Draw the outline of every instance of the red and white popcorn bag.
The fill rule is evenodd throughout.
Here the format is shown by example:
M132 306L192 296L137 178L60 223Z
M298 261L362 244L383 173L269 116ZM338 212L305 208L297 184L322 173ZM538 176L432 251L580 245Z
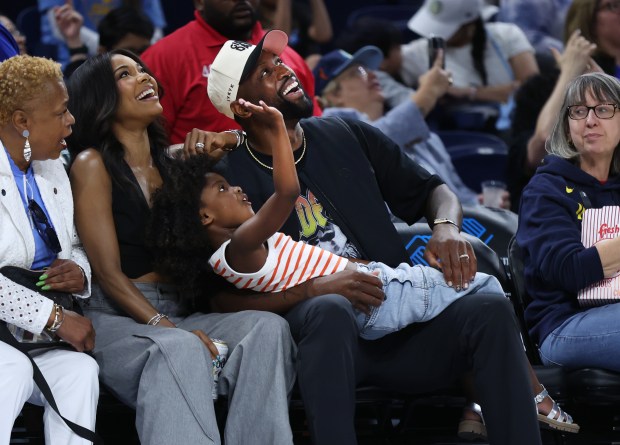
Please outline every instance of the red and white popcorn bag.
M603 240L617 237L620 233L620 207L616 206L607 206L599 209L586 209L583 215L581 241L586 248L590 247ZM585 288L579 292L577 297L578 301L581 306L599 306L616 302L620 302L620 270L612 277L606 278Z

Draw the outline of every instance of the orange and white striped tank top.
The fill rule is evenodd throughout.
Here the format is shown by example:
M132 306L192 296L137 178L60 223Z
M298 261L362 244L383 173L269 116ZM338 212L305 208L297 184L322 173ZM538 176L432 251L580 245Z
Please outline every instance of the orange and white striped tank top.
M279 292L298 285L315 277L330 275L343 270L348 262L346 258L338 256L318 247L295 241L289 236L279 232L267 239L268 255L266 262L260 270L254 273L242 273L234 271L228 264L225 257L225 252L230 240L223 243L211 257L209 263L215 272L240 289L249 289L259 292Z

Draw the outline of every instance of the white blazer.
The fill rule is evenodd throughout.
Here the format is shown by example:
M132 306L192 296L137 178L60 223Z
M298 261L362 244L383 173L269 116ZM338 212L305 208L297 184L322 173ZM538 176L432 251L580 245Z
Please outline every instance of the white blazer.
M87 285L84 291L76 295L83 298L90 297L90 281L91 269L78 237L74 224L74 211L72 194L68 177L61 159L42 161L33 161L32 165L35 177L41 196L58 237L62 249L57 257L72 260L84 269L87 279ZM9 265L30 268L34 260L35 252L35 244L29 217L24 208L23 201L15 181L4 146L0 143L0 267ZM15 283L0 274L0 319L37 334L43 330L51 312L53 304L51 300L37 293Z

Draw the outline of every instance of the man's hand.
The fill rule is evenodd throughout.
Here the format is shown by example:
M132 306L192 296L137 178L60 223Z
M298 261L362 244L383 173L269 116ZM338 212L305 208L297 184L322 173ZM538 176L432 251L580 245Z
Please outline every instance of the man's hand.
M40 280L37 284L42 291L53 290L71 293L78 293L83 291L86 285L85 278L79 266L73 260L60 259L56 259L40 278Z
M228 132L215 133L194 128L191 132L187 133L180 158L186 159L192 156L206 154L217 160L223 157L226 152L236 148L237 138L235 134Z
M470 281L474 278L477 268L477 261L471 244L464 239L456 227L451 224L438 224L433 227L433 234L426 247L424 257L431 267L435 267L441 269L448 285L455 288L457 291L468 287Z
M313 297L328 294L338 294L343 296L349 300L354 308L366 314L370 313L371 307L377 307L381 305L385 298L381 281L377 276L355 270L344 270L335 274L327 276L315 278L308 287L308 297Z
M95 331L90 320L70 310L63 309L64 320L60 328L56 331L56 335L73 346L76 350L80 352L93 350L95 343Z

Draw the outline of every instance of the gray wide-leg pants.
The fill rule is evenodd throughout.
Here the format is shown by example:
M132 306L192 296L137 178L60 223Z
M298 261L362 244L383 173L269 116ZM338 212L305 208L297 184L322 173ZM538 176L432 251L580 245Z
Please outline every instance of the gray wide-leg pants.
M136 427L142 445L197 444L221 444L212 397L212 360L208 350L196 335L188 331L200 329L210 337L224 340L229 346L228 360L221 373L218 385L218 393L228 398L228 413L223 441L228 445L267 445L292 444L292 434L288 417L288 397L295 380L294 361L296 351L287 322L279 316L266 312L252 311L224 314L188 314L180 300L178 290L175 286L153 283L135 283L139 289L160 312L167 314L178 329L143 325L122 314L97 286L93 286L92 296L84 309L85 315L91 319L96 330L96 343L94 355L100 367L100 380L123 402L136 409Z

